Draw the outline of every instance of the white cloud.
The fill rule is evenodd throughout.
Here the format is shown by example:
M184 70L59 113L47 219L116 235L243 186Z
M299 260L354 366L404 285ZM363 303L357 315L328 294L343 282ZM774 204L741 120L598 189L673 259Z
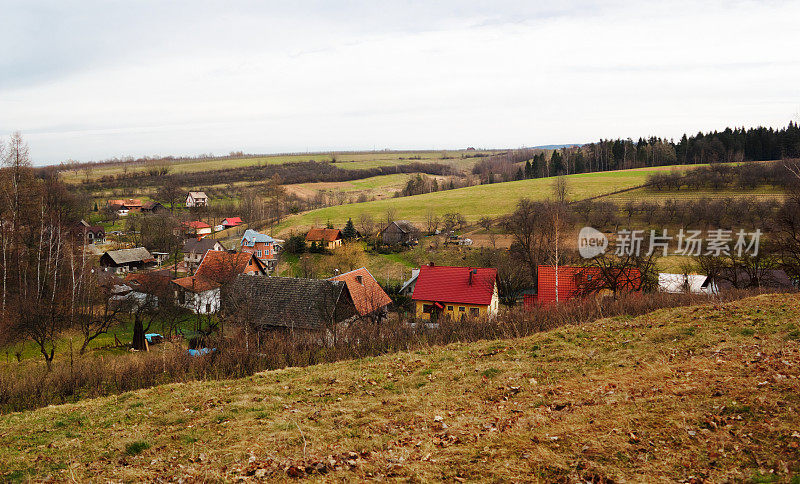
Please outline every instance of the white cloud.
M60 38L29 38L10 56L0 58L0 82L0 134L20 129L28 139L36 162L58 162L68 158L96 159L119 155L221 153L236 149L257 152L385 148L435 148L471 146L513 146L590 141L602 137L672 136L733 125L783 125L798 110L800 62L795 52L800 5L793 3L671 3L596 5L579 2L554 11L513 3L436 3L352 4L336 10L324 2L297 7L249 5L225 11L210 3L179 5L154 3L152 11L116 2L65 14L57 5L34 10L22 3L17 7L27 22L51 25ZM53 16L65 15L66 26Z

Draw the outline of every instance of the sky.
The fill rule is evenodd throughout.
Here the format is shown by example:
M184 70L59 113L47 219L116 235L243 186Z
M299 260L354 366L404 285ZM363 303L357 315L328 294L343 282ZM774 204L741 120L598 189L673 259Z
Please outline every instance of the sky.
M551 2L509 1L218 1L109 0L77 1L4 0L0 5L0 140L19 130L28 142L33 162L38 165L134 156L296 152L333 150L499 148L590 142L602 138L654 136L670 137L733 126L783 126L800 115L800 2L765 1L653 2L577 1Z

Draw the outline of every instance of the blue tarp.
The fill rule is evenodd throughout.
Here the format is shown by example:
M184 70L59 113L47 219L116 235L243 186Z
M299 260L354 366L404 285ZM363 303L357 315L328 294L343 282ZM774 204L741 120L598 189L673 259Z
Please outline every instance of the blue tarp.
M153 343L153 338L159 338L163 339L163 335L156 333L148 333L144 335L148 343L151 344Z
M189 356L202 356L216 351L216 348L202 348L200 349L191 349L187 350Z

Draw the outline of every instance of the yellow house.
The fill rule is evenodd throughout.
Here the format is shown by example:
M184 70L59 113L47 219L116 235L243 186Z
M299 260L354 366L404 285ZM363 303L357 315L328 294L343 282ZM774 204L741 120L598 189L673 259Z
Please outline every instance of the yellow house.
M342 245L343 238L340 229L318 228L311 228L307 234L305 239L307 244L315 243L318 245L322 244L326 250L332 250Z
M452 319L490 317L498 313L499 301L496 279L497 274L495 269L445 266L437 266L430 264L420 268L412 297L415 304L415 312L418 319L434 320L440 317L448 317Z

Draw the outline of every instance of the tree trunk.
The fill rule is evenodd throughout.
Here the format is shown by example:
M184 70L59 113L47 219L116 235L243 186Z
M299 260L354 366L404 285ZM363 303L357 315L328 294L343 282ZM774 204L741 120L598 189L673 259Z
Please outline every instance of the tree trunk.
M144 328L142 322L139 318L136 318L134 326L133 338L132 345L133 349L139 350L143 351L147 349L146 344L145 333Z

